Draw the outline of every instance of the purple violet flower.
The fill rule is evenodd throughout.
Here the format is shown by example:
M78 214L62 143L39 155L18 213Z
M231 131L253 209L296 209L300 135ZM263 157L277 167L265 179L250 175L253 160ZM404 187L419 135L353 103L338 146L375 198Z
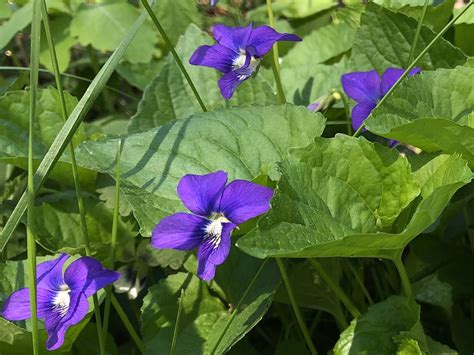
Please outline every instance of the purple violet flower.
M213 7L217 5L218 1L219 0L210 0L210 6Z
M69 258L68 254L61 254L58 258L38 264L36 269L37 273L37 312L38 318L44 318L48 339L46 345L48 350L56 350L63 344L66 332L68 328L80 322L88 314L88 303L87 298L94 294L100 289L120 278L120 273L106 269L95 259L88 257L82 257L72 262L66 269L63 276L62 268ZM29 297L29 288L22 288L9 296L5 301L1 316L10 321L24 320L31 317Z
M266 26L261 26L254 28L252 23L246 27L228 27L222 24L218 24L213 27L214 37L217 43L211 46L205 45L198 47L189 60L190 64L210 67L221 71L224 75L219 79L218 83L222 96L226 99L230 99L238 86L255 72L263 57L266 53L270 51L275 42L280 41L301 41L301 38L293 34L281 33L276 32L273 28Z
M357 105L353 107L351 116L353 129L356 130L361 126L363 121L368 117L377 104L390 89L400 77L403 73L405 69L389 68L384 71L382 77L374 70L363 72L353 72L342 75L341 79L343 89L348 96L357 102ZM410 71L409 76L419 73L421 69L416 67Z
M231 245L231 232L240 224L268 211L273 193L272 189L244 180L235 180L227 185L227 173L222 170L205 175L186 175L181 178L177 188L177 192L183 203L193 214L185 213L177 213L162 219L152 233L152 246L156 248L168 248L180 250L190 250L197 247L198 268L197 273L200 278L207 281L211 280L215 277L216 266L222 264L228 256Z

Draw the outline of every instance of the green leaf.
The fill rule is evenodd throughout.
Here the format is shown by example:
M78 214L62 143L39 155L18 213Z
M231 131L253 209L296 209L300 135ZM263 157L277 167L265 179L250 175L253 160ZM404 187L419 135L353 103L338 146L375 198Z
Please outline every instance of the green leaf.
M51 252L64 252L70 254L83 253L84 244L83 239L83 234L81 228L80 216L77 205L76 194L72 191L65 191L40 197L36 199L37 207L35 210L35 220L36 232L38 239L38 243ZM106 259L110 253L110 245L112 225L113 211L98 199L93 196L85 193L83 196L86 214L86 222L89 234L91 249L98 259ZM131 224L119 219L118 224L118 229L119 243L126 243L129 239L134 238L137 233Z
M308 64L290 68L282 67L281 72L281 77L285 90L287 99L298 105L302 105L306 106L314 102L319 98L329 93L332 89L341 90L341 83L340 78L344 73L348 72L348 61L344 59L337 63L332 65L316 64Z
M71 23L70 27L71 35L77 38L80 44L84 46L91 45L95 48L101 51L112 51L117 47L139 15L139 10L133 6L124 1L117 2L106 2L94 4L82 4L78 9ZM127 50L124 55L124 59L132 63L144 63L149 62L152 58L157 40L157 36L151 24L145 21Z
M166 60L157 60L153 59L147 63L141 63L133 64L126 62L121 62L117 68L117 71L127 82L143 91L152 81L156 74L160 72Z
M472 173L460 157L443 155L436 157L412 175L407 160L393 150L368 142L363 138L357 139L341 135L331 139L317 138L315 143L303 149L295 150L289 159L280 164L282 176L278 184L271 211L259 221L257 228L239 240L238 246L246 252L257 257L279 256L300 257L359 256L392 258L412 240L436 220L456 190L471 181Z
M11 17L0 26L0 48L5 48L19 30L20 31L31 23L32 15L33 2L29 2L11 15Z
M337 2L334 0L308 0L304 1L284 0L278 0L275 2L275 6L282 6L282 14L287 17L296 18L307 17L322 11L328 9L337 5Z
M55 166L58 160L64 151L97 97L103 89L107 81L114 71L118 63L123 56L130 43L145 20L146 13L142 13L124 37L117 48L102 67L87 89L79 102L71 113L69 117L58 133L51 145L47 153L36 170L34 177L34 189L36 193L44 182ZM3 229L0 236L0 251L1 253L20 221L27 208L27 199L26 192L24 192Z
M412 347L420 348L424 353L427 350L426 339L421 327L420 318L420 307L414 302L399 296L391 296L386 300L377 304L370 306L368 312L359 318L352 321L350 326L341 334L339 339L334 348L334 354L337 355L363 353L370 354L391 354L396 353L399 348L397 342L401 342L401 346L403 350L407 350L408 341Z
M140 225L142 235L149 236L152 229L160 219L170 214L184 209L176 193L176 186L181 177L188 173L201 174L223 169L229 173L229 181L238 178L251 180L260 175L270 175L273 179L278 177L275 168L275 162L282 160L287 154L288 149L305 145L323 132L325 119L321 114L316 115L305 108L286 105L278 106L235 108L194 115L186 119L177 120L161 127L127 137L122 140L123 150L121 160L122 174L121 185L128 201L132 206L135 215ZM115 172L114 162L117 144L116 139L96 142L87 142L80 147L77 156L78 163L82 166L114 176Z
M455 45L461 49L470 56L474 56L474 44L472 40L472 32L474 29L474 9L471 8L460 18L456 22L454 27L455 31L455 36L454 41ZM452 15L457 15L460 9L456 9Z
M179 337L177 343L177 353L201 354L204 347L205 340L209 334L211 327L225 311L223 303L217 298L211 295L206 284L191 274L179 273L170 276L149 288L148 294L145 296L141 310L142 332L142 338L148 354L163 353L169 353L178 307L180 291L185 289L182 314L180 321Z
M474 125L469 117L474 107L474 92L472 85L474 78L474 68L458 67L450 70L442 69L431 72L426 72L409 78L392 93L382 106L373 111L371 116L366 121L366 128L376 134L398 140L415 146L429 152L440 150L447 153L459 153L474 167Z
M171 55L169 55L159 74L146 89L135 116L133 116L129 128L130 132L143 132L166 123L174 119L185 118L202 111L192 91ZM262 79L249 79L238 88L232 99L227 104L221 95L217 83L220 76L219 72L212 68L189 65L188 61L195 49L201 45L209 45L213 43L211 38L194 25L190 25L183 37L181 37L176 49L204 102L208 110L228 106L245 106L253 104L263 105L276 103L276 96L268 83Z
M50 24L53 41L55 45L56 52L59 68L61 72L65 71L69 65L70 59L70 48L76 43L76 39L70 35L70 31L71 17L67 16L59 16L50 20ZM46 40L41 42L40 63L52 72L53 68L51 61L51 56ZM42 36L45 36L43 28Z
M301 66L306 66L310 65L308 59L310 58L311 65L315 64L322 63L341 54L350 50L353 44L355 32L355 26L346 22L337 22L322 27L312 31L308 36L304 37L303 41L295 45L282 60L282 68L297 68Z
M30 321L24 321L12 323L0 317L0 353L16 355L30 354L33 352L30 325ZM0 306L10 294L21 288L27 287L28 269L26 260L21 261L10 261L0 264ZM47 351L45 346L47 335L42 323L38 323L39 331L40 354L49 354L62 353L70 351L71 346L81 331L87 324L90 320L90 316L88 316L78 324L70 328L67 333L64 344L61 348L54 352ZM56 256L50 256L46 257L37 257L39 263L53 259ZM89 312L92 312L93 307L90 307Z
M299 306L314 309L326 311L333 315L338 319L344 319L344 314L339 301L334 295L327 285L320 277L316 271L308 263L298 263L296 264L289 264L287 271L289 278L291 282L296 300ZM336 283L340 276L340 268L337 263L337 259L321 259L320 262L327 264L326 270L330 271L332 278ZM291 305L285 286L281 286L273 299L276 301L285 303Z
M365 12L361 18L361 23L356 35L352 52L352 66L354 70L360 71L376 69L379 73L390 67L404 68L408 66L408 60L416 30L417 22L413 19L401 13L395 13L373 3L369 3ZM464 64L467 59L463 52L456 48L441 37L417 65L423 69L450 68ZM435 33L423 25L414 55L421 52L434 37Z
M160 0L154 5L153 10L160 23L164 29L172 44L176 44L180 36L184 34L190 24L194 24L200 27L204 27L204 16L198 11L198 7L195 0L182 0L178 1L174 0ZM164 42L162 38L160 42Z
M211 285L217 285L223 292L222 296L230 307L230 311L226 311L220 298L211 295L206 284L191 274L178 273L151 287L142 307L143 332L145 345L151 353L165 353L169 351L178 307L178 296L181 288L184 288L183 314L180 323L177 344L177 353L208 354L216 347L215 353L225 353L259 322L270 306L272 301L273 295L280 283L280 275L275 263L271 261L266 262L253 285L250 284L263 262L244 254L237 249L233 248L228 259L218 268L216 278ZM230 312L238 303L243 303L232 320ZM249 290L242 302L241 300L249 286Z
M10 91L0 98L0 160L19 167L23 169L27 169L29 116L29 91ZM60 109L58 90L51 88L38 90L37 115L35 123L33 154L36 163L44 156L64 123ZM71 186L73 185L71 167L67 153L52 172L51 178L63 183L65 182ZM79 170L81 184L89 190L93 187L96 173L83 169ZM76 98L65 92L66 105L70 113L77 104ZM73 140L75 145L86 139L84 128L79 128Z
M445 0L441 1L435 0L429 0L429 3L423 23L424 25L430 27L434 32L439 32L449 20L452 14L453 7L455 3L455 0ZM386 7L390 8L393 10L399 11L413 18L418 22L423 10L425 0L375 0L374 3Z

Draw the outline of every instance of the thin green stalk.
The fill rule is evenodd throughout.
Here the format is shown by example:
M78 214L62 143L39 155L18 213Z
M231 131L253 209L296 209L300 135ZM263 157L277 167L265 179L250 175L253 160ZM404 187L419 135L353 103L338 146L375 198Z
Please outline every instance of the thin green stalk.
M346 120L347 134L350 135L353 133L352 128L351 114L350 112L349 105L348 101L346 97L343 93L339 92L338 93L340 94L343 104L345 110Z
M28 157L27 200L28 209L27 218L27 249L29 276L28 280L32 330L33 354L39 354L39 343L37 317L37 300L36 277L36 251L35 222L34 211L35 205L34 180L33 151L34 125L36 117L36 107L38 83L38 77L39 59L41 35L41 4L40 0L34 0L33 5L31 32L31 50L30 55L31 59L30 66L31 70L30 75L29 121Z
M147 0L141 0L142 3L159 32L166 43L178 66L184 76L195 96L201 108L204 112L208 111L192 80L182 62L174 47L168 37L165 31L161 25L158 19L155 15Z
M357 282L361 288L364 294L370 305L371 305L374 303L372 298L370 294L364 284L357 271L352 264L350 260L348 260L347 262L347 266L348 264L350 270L354 276Z
M120 196L120 171L121 149L121 140L119 139L117 144L116 161L116 178L114 202L113 219L111 238L110 253L110 267L113 269L115 266L115 260L117 239L118 223L119 218ZM103 331L102 335L105 340L108 330L108 328L110 313L112 286L108 286L106 291L107 295L105 301L104 312Z
M429 0L425 0L425 1L421 16L420 16L415 34L412 44L411 49L408 60L407 61L407 65L411 62L414 56L416 48L421 31L422 26L427 10L429 2Z
M405 294L408 298L413 298L413 293L411 287L410 281L403 263L401 259L401 252L397 257L392 260L396 267L400 277L403 290Z
M130 322L126 314L117 300L114 294L112 294L111 297L111 301L113 306L128 332L132 339L135 343L137 347L142 354L145 354L146 352L145 348L139 336Z
M228 319L226 323L222 329L219 335L218 339L215 343L210 352L211 355L215 353L227 330L231 324L233 320L237 314L249 292L258 278L262 271L268 259L265 259L256 273L249 284L239 300L237 305Z
M45 0L40 0L44 27L52 62L54 74L60 100L60 104L62 117L65 123L67 120L68 114L64 95L56 51L49 24L49 20L47 8ZM85 216L86 214L82 195L77 164L75 157L74 147L72 138L69 144L69 151L71 158L71 163L78 208L80 216L80 222L86 254L89 256L90 252L89 238ZM102 329L100 325L100 311L98 307L99 303L96 295L94 295L95 314L97 322L97 327L99 343L101 354L105 354L105 342L101 332Z
M278 266L284 283L292 306L298 323L301 331L308 347L312 355L318 354L317 353L316 349L312 341L306 325L304 320L302 316L295 298L292 287L284 266L280 258L275 258Z
M333 292L339 300L347 309L351 314L353 318L358 318L361 314L360 312L341 288L341 287L334 282L330 276L325 270L319 261L308 257L308 261L318 273L322 279L328 286Z
M121 59L125 52L146 18L146 13L142 12L128 32L124 37L92 82L57 135L35 173L34 178L34 192L36 193L45 181L52 170L84 118L92 106ZM27 193L24 192L15 208L12 212L0 235L0 254L4 249L15 229L19 223L27 208Z
M272 65L272 69L274 76L277 89L277 93L280 104L286 103L286 99L285 95L281 81L280 72L279 62L279 58L278 43L274 43L272 50L273 58ZM272 6L272 0L267 0L267 10L269 19L269 23L272 28L275 28L274 16Z
M91 45L87 45L86 49L89 59L89 61L95 75L99 72L100 68L100 66L96 51L95 50ZM105 92L105 89L102 93L102 97L106 108L109 112L113 112L114 111L113 100L106 90Z
M407 68L404 72L400 77L378 103L375 109L381 106L385 101L404 79L415 66L418 62L431 48L437 41L470 7L474 3L471 0L452 20L448 22L445 26L433 39L424 49L413 61ZM365 120L353 135L355 137L359 135L365 127Z
M184 289L181 289L181 295L179 299L179 303L178 308L173 335L171 347L170 351L170 355L175 355L176 353L177 338L178 336L179 326L181 318L183 306L184 293Z
M125 92L109 86L105 85L104 88L111 91L135 101L140 101L137 97L132 96ZM0 71L30 71L30 68L26 67L16 66L0 66ZM94 80L80 76L67 73L60 73L61 76L69 78L87 82L91 83ZM40 67L39 72L49 74L54 76L54 73L46 69L41 69Z

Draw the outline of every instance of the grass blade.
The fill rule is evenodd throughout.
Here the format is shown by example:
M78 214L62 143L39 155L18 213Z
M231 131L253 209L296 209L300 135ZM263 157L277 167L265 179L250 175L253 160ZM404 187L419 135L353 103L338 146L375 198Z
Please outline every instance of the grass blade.
M39 343L37 317L37 301L36 278L36 242L34 221L34 198L35 200L33 173L33 139L34 125L36 117L36 107L38 83L38 77L39 59L41 36L41 0L34 0L33 7L31 30L30 69L31 67L30 78L29 117L28 161L27 206L28 210L27 217L27 248L29 275L28 281L31 316L32 342L34 355L39 354Z
M39 166L34 176L34 192L36 193L44 182L65 149L69 143L80 124L109 79L129 45L143 23L147 15L144 11L135 22L117 48L108 59L92 82L60 131ZM4 227L0 237L0 253L1 253L26 210L27 206L27 202L26 193L24 193L18 203Z
M179 299L179 302L177 314L175 324L172 341L170 353L170 355L176 355L177 338L179 330L179 326L181 318L183 306L184 294L184 289L181 289L181 295Z

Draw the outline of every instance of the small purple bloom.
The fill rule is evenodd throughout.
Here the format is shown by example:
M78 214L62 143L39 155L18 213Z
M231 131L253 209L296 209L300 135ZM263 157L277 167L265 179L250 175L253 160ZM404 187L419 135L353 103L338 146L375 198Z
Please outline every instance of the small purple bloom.
M400 77L403 73L405 69L389 68L384 71L382 77L374 70L366 72L353 72L342 75L341 79L343 88L346 94L358 103L352 110L352 126L354 130L357 130L382 98L390 89ZM421 69L416 67L410 71L409 76L419 73Z
M211 46L203 45L196 49L189 61L191 64L214 68L220 71L224 74L220 79L218 83L222 96L226 99L230 99L238 86L255 72L263 56L271 49L275 42L280 41L301 41L301 38L293 34L281 33L276 32L273 28L266 26L261 26L254 28L252 23L246 27L228 27L221 24L214 25L214 37L217 43Z
M210 0L210 6L213 7L217 5L218 1L219 0Z
M46 345L48 350L56 350L63 344L66 332L68 328L80 322L88 314L88 303L87 298L94 294L100 289L115 281L120 277L119 273L104 268L99 261L89 257L82 257L72 262L63 273L62 268L70 256L62 253L58 258L38 264L37 269L37 316L44 319L48 338ZM1 316L10 321L24 320L31 317L29 297L29 288L22 288L9 296L5 301Z
M193 214L185 213L177 213L162 219L153 231L151 243L156 248L168 248L180 250L190 250L198 247L197 255L198 261L198 276L202 279L208 281L214 279L216 267L224 262L229 254L231 243L231 232L240 224L268 211L273 193L272 189L244 180L235 180L227 185L227 173L222 170L205 175L185 175L180 181L177 188L177 192L183 203Z
M307 107L310 111L317 112L319 111L322 105L321 106L321 102L317 101L313 103L307 106Z

